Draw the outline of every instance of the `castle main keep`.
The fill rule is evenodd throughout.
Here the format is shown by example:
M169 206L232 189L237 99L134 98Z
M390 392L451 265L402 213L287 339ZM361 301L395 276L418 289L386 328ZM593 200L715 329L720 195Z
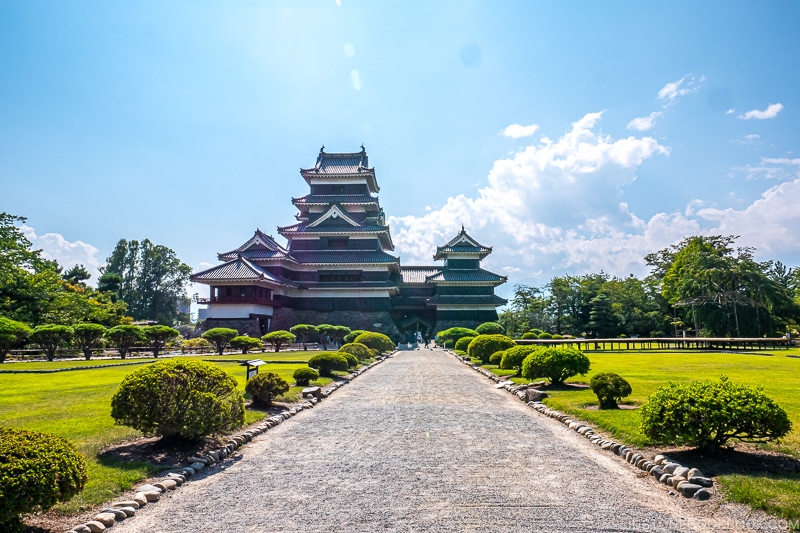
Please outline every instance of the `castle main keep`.
M436 249L433 259L442 264L427 266L401 266L399 258L391 254L395 248L378 197L379 189L374 168L370 167L365 149L354 153L326 153L323 146L313 167L299 172L310 188L309 194L291 200L298 210L297 223L277 228L278 233L287 240L285 247L260 230L238 248L218 254L220 265L191 275L192 282L210 285L210 297L198 299L198 303L209 305L204 330L213 327L232 327L243 333L259 337L269 331L288 328L298 323L344 325L348 327L383 332L398 341L417 331L427 335L455 326L475 328L480 323L497 320L496 308L507 302L494 294L495 287L505 282L507 278L482 269L480 263L492 250L471 238L464 228L450 241Z

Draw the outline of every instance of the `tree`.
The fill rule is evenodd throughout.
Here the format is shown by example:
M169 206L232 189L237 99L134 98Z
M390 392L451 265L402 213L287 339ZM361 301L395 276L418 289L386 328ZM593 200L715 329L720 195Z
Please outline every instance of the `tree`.
M105 336L111 346L117 350L121 359L125 359L130 349L138 343L145 340L145 336L140 327L128 324L123 324L111 328L106 332Z
M253 399L253 404L266 407L270 407L274 398L287 392L290 388L289 384L277 374L269 372L262 374L257 374L250 379L246 385L245 390Z
M285 330L276 330L265 335L261 338L264 342L273 344L275 348L275 352L279 352L282 345L285 344L291 344L297 338L294 334Z
M344 337L351 333L351 329L346 326L333 326L333 330L331 334L335 341L336 345L340 346L344 344Z
M38 345L45 351L48 361L53 361L56 353L58 349L68 344L72 337L74 332L72 328L68 326L52 324L48 324L36 327L30 336L30 340Z
M158 357L159 353L170 340L181 335L176 329L162 325L150 325L142 327L142 332L151 344L153 355L156 359Z
M596 338L608 338L613 336L616 330L615 318L613 314L612 304L608 296L601 292L590 301L591 310L589 315L590 319L586 326L588 331L593 332Z
M202 334L201 337L212 343L215 347L219 355L222 355L231 340L238 335L238 331L230 328L211 328Z
M299 324L290 328L290 332L297 336L301 341L303 345L303 349L307 351L307 343L310 338L318 333L317 327L313 325L305 324Z
M246 336L237 336L230 340L230 346L235 349L240 349L242 354L247 354L250 350L263 349L263 345L259 339Z
M62 278L68 283L72 285L85 285L84 282L90 279L91 275L84 265L80 264L81 265L75 265L71 268L63 273Z
M9 351L19 345L30 336L33 330L26 324L0 316L0 363L3 363Z
M78 348L82 351L86 360L90 360L94 349L100 345L103 337L106 332L106 328L99 324L84 323L73 326L74 335L73 339Z
M179 261L174 251L164 245L157 245L146 239L141 242L135 240L129 241L121 239L108 259L97 286L110 290L116 289L116 296L128 305L128 309L135 320L154 320L163 324L175 324L188 321L188 316L181 310L187 305L186 288L191 272L191 267Z

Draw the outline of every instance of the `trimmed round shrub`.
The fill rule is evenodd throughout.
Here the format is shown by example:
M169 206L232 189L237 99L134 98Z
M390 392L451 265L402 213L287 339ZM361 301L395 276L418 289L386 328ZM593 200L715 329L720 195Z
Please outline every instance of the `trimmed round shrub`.
M260 349L263 350L263 345L259 339L247 336L237 336L230 340L229 345L235 349L240 349L242 354L247 354L251 350L256 350Z
M479 334L505 334L505 329L501 325L495 322L486 322L478 326L475 331Z
M489 363L494 365L498 365L499 366L503 356L506 352L501 350L494 353L489 357Z
M332 371L346 371L348 368L348 364L347 360L342 353L336 352L321 352L311 357L307 363L309 367L317 369L322 376L332 376Z
M491 355L498 351L506 350L517 345L512 339L503 335L495 334L493 335L479 335L470 342L467 349L467 353L473 358L477 358L481 360L482 364L487 364Z
M470 337L474 337L478 335L477 331L468 328L458 327L455 327L437 332L437 343L445 347L454 348L455 344L460 338L468 336Z
M287 392L290 387L288 383L277 374L271 372L267 372L262 374L257 374L248 380L246 384L245 390L253 399L254 405L261 405L265 407L270 407L274 398Z
M535 333L531 331L527 332L524 332L520 339L526 339L524 340L531 339L537 339L539 336Z
M351 354L355 356L359 361L368 359L372 357L373 353L370 348L363 344L359 343L347 343L340 347L339 350L341 352L346 352Z
M598 398L601 408L618 408L618 402L623 398L629 396L632 392L630 384L623 378L615 373L600 373L595 375L590 379L589 386Z
M355 339L360 335L367 332L366 330L352 330L350 333L346 334L343 338L344 342L348 344L351 343L355 342Z
M564 336L559 334L552 334L552 337L550 337L554 340L559 340L564 339Z
M470 343L476 336L465 336L457 340L454 347L455 350L466 351Z
M366 345L369 348L376 350L380 353L384 353L394 351L396 346L389 337L381 333L369 332L364 332L355 338L354 343L358 343Z
M543 332L541 329L537 328L533 328L528 331L537 335L537 339L538 337L538 335Z
M539 377L546 377L554 384L562 384L567 378L577 375L585 375L590 369L590 361L586 355L578 349L567 346L560 347L542 347L530 353L524 360L522 364L522 376L529 380Z
M10 428L0 428L0 531L10 532L24 529L19 515L40 511L45 511L57 503L67 501L82 491L87 480L86 461L71 443L59 436Z
M690 446L708 450L718 449L732 439L756 443L776 440L788 434L793 426L787 414L776 402L764 394L761 386L756 388L730 382L725 375L718 380L709 380L682 382L673 382L661 387L647 399L641 410L641 428L643 433L655 442Z
M297 386L308 386L311 381L314 381L319 378L319 372L312 368L308 367L300 367L294 371L293 378Z
M538 339L553 339L553 335L551 333L547 332L539 332L537 336Z
M505 351L499 366L502 369L516 369L518 376L522 371L522 364L525 358L531 353L539 348L539 346L531 345L525 345L521 346L515 346Z
M154 363L129 374L122 381L111 402L111 414L116 424L132 427L147 435L196 440L206 436L230 432L244 424L244 400L237 388L237 380L214 364L202 361L173 359Z
M358 360L356 356L351 353L344 351L340 351L339 353L343 356L344 356L347 361L348 365L348 368L353 368L357 367L358 363Z

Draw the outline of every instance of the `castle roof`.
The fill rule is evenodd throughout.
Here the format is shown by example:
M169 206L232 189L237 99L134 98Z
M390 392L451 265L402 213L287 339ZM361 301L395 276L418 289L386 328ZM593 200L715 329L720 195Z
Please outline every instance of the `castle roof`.
M333 250L310 250L308 251L298 250L290 252L290 257L299 263L304 264L318 265L333 264L347 265L370 264L390 264L399 262L398 258L380 250L359 250L335 249Z
M262 269L243 257L240 256L235 259L225 263L197 273L191 276L192 282L205 282L258 281L271 282L277 284L285 284L288 280L276 276Z
M222 261L229 261L234 259L241 255L250 259L257 259L262 260L282 258L286 256L287 250L277 243L272 236L268 235L257 229L252 237L242 245L235 249L228 252L219 253L218 258Z
M449 256L456 255L478 255L481 259L488 255L492 252L492 248L481 245L476 240L469 236L462 225L461 230L457 236L443 246L437 248L436 254L434 256L435 260L445 259Z
M446 268L435 274L428 276L425 280L435 283L472 283L476 282L481 283L492 283L498 285L507 282L507 277L498 275L483 269L452 269Z
M427 282L427 278L440 272L442 268L438 266L401 266L400 271L403 283L418 284L423 284Z
M363 177L371 192L378 192L379 188L376 179L374 169L369 167L367 154L362 144L361 152L349 153L326 153L323 146L320 150L314 167L300 170L301 174L309 184L316 178L325 177L352 178L357 176Z

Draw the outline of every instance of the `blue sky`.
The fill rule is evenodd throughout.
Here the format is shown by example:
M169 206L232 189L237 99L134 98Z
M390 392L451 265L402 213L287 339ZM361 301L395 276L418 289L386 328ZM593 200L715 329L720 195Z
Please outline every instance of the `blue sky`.
M448 241L463 223L474 237L495 249L485 266L510 277L502 293L507 295L515 283L543 284L556 275L604 270L612 275L646 274L643 256L693 234L740 234L739 245L757 247L759 259L779 259L791 266L800 266L800 48L798 2L676 2L434 2L328 0L283 2L38 2L6 0L0 8L0 210L28 217L26 231L36 245L66 265L101 266L119 239L148 239L171 247L195 270L216 263L216 254L244 243L257 227L270 233L295 220L290 198L308 192L297 169L312 166L321 145L329 151L357 151L363 143L377 172L383 203L402 264L430 263L435 245Z

